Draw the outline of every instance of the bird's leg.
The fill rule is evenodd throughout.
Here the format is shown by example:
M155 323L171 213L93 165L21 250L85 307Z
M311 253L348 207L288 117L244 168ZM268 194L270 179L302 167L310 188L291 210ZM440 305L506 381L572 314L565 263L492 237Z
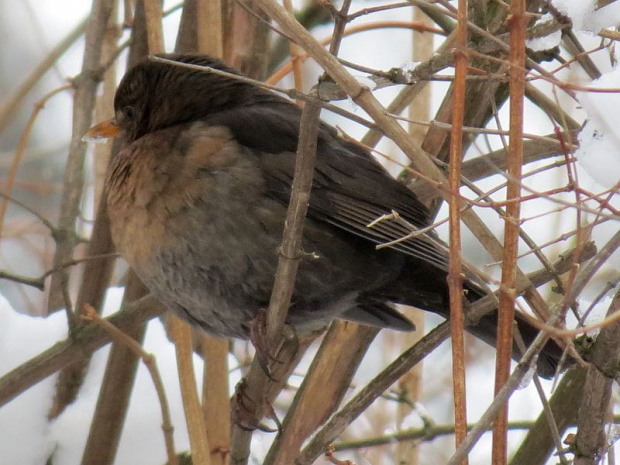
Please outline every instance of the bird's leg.
M277 380L286 376L281 369L288 365L283 361L278 359L278 355L284 355L285 359L295 358L300 346L300 342L293 327L287 324L283 327L281 336L277 338L277 348L270 347L266 334L267 310L262 308L250 323L249 330L250 340L254 346L256 352L255 356L259 366L270 382L276 385L281 383ZM281 424L271 403L266 398L256 399L256 393L247 393L247 383L244 378L237 386L232 402L232 419L241 429L252 430L258 429L266 432L272 432L281 430ZM260 418L263 416L274 421L277 427L276 431L260 423ZM270 366L273 362L277 363L276 371L281 375L276 377ZM257 411L263 415L257 418ZM257 402L263 404L258 408Z
M271 428L261 423L254 413L255 408L249 408L254 406L254 400L246 392L247 386L244 378L237 384L232 401L232 421L242 429L249 431L258 430L271 433L281 431L281 423L276 414L271 403L265 402L263 406L263 416L272 419L276 424L276 429Z
M250 324L250 340L255 348L257 360L264 372L271 381L277 381L274 377L270 365L271 362L283 363L276 358L277 353L272 355L267 339L266 331L267 325L267 310L261 307Z

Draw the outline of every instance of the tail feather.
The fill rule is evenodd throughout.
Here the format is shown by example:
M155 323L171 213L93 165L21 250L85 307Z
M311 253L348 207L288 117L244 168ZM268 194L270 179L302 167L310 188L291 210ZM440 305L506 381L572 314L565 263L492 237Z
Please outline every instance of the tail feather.
M405 267L401 276L396 280L379 289L372 292L372 298L413 306L423 310L433 312L445 318L449 318L450 309L448 287L446 279L446 272L428 264L418 262ZM537 371L540 376L547 378L553 377L562 358L564 351L555 341L550 339L543 348L538 358L537 365ZM497 344L497 309L480 318L476 323L467 327L468 331L480 339L493 346ZM515 318L518 330L522 337L526 346L530 345L538 335L539 331L519 313L515 313ZM489 291L480 284L478 280L468 280L464 285L466 299L472 303L487 295ZM522 354L515 343L513 349L513 359L518 361ZM568 365L572 364L569 358Z

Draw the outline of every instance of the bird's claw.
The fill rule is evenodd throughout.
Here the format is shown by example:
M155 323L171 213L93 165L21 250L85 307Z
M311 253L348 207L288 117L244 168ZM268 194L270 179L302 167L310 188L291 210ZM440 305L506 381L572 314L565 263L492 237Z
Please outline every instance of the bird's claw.
M247 402L255 405L254 400L245 392L246 386L246 382L243 378L237 386L233 399L232 417L235 424L240 428L247 431L259 430L266 433L280 432L282 428L281 423L275 412L272 405L267 401L263 406L263 415L268 418L273 420L276 424L276 429L272 428L260 422L260 420L254 412L255 409L248 408Z

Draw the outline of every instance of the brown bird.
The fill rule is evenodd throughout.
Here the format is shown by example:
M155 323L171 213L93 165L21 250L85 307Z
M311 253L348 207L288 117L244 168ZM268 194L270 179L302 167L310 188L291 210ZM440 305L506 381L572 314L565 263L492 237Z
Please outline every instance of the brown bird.
M96 125L86 136L94 137L120 136L121 148L111 161L106 182L107 198L113 238L119 252L155 295L185 320L216 336L248 338L252 319L269 304L293 175L301 112L296 105L268 90L228 77L147 60L127 72L115 93L115 119ZM369 229L368 223L394 210L416 228L429 225L429 212L411 191L392 178L367 151L339 137L333 128L323 123L319 129L316 166L309 208L303 236L303 250L319 257L301 261L287 320L298 332L324 328L335 318L404 331L414 330L412 323L395 310L392 303L406 304L449 317L449 300L446 279L448 260L446 245L431 233L377 251L376 244L400 238L410 231L398 223L387 221ZM538 372L545 376L552 376L563 351L551 340L539 358ZM217 60L203 55L164 55L176 61L237 73ZM490 344L494 344L497 318L493 312L468 330ZM518 327L527 345L532 342L538 331L518 315ZM465 284L467 300L474 301L486 294L485 288L469 280Z

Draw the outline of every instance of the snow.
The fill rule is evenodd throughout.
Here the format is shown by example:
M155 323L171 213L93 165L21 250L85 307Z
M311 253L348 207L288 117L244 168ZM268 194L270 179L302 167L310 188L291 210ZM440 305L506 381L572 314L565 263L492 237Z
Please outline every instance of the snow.
M371 91L372 91L377 87L377 83L369 77L361 75L354 75L355 79L362 85L366 87Z
M526 47L534 51L541 51L550 50L558 46L559 46L562 36L561 30L559 30L544 36L534 38L526 41ZM538 19L534 27L535 30L539 27L547 24L556 20L549 12Z
M68 465L79 464L84 449L104 372L109 349L105 348L95 353L83 386L76 401L68 407L56 421L49 423L46 417L53 395L55 376L48 378L30 389L0 409L0 463L5 464L41 465L53 450L55 465ZM159 404L151 378L145 366L140 364L116 460L118 464L142 464L165 463L166 459ZM34 318L20 314L10 307L4 298L0 296L0 376L66 337L67 329L64 312L58 312L47 318ZM177 370L173 345L167 340L162 323L157 319L150 322L144 344L145 350L155 355L169 401L174 431L176 451L188 450L189 445L177 376ZM104 315L116 310L122 297L122 289L114 288L109 291ZM195 356L194 363L197 379L202 379L202 360Z
M620 4L615 2L597 10L596 8L597 0L553 0L552 3L560 12L570 17L572 21L574 30L579 30L588 31L592 33L596 33L602 29L617 27L620 23Z
M617 1L595 11L586 17L586 30L597 32L602 29L607 28L614 28L620 25L620 5Z
M95 354L77 400L51 425L46 418L54 390L55 376L47 378L0 409L0 464L42 464L53 451L55 465L76 464L80 462L96 402L108 352L106 347ZM579 100L589 118L579 138L581 146L577 153L580 165L602 186L613 187L620 179L620 131L615 122L620 120L620 94L596 92L579 92ZM165 463L165 457L159 405L148 371L140 364L134 389L116 460L118 464L142 464ZM67 331L64 313L58 312L44 319L22 315L10 307L4 298L0 295L0 376L66 337ZM174 428L176 449L180 451L189 448L177 379L177 371L173 347L167 339L159 319L149 324L145 342L146 351L155 354L168 396ZM361 41L344 41L343 46L344 56L350 60L381 69L388 69L410 55L409 37L404 30L388 37L379 30L359 36ZM591 36L602 28L612 28L620 23L620 1L595 11L596 0L553 0L553 4L572 19L576 31L584 31ZM493 396L491 379L494 368L491 359L481 357L468 371L468 404L470 420L474 421L485 409ZM447 391L443 395L416 408L405 420L406 426L419 427L427 406L430 412L425 414L443 423L452 421ZM511 418L533 418L540 410L540 403L531 385L513 394L510 405ZM434 362L438 357L433 353L426 366L425 391L445 389L446 366ZM360 389L370 378L371 372L380 362L376 351L369 354L355 383ZM599 88L620 88L620 68L616 68L588 86ZM556 33L528 43L528 47L537 50L551 49L559 43L560 34ZM67 21L66 8L59 7L58 2L52 2L46 8L57 16L42 15L50 25ZM611 222L594 230L593 236L598 244L604 244L607 237L614 233L618 223ZM609 272L597 274L601 284L620 270L620 250L607 264ZM106 314L116 310L122 296L122 289L110 289L106 306ZM485 463L489 458L487 437L474 452L472 463ZM609 306L611 298L606 296L597 306L590 323L599 320ZM48 41L53 44L65 32L65 28L52 27ZM440 105L444 83L434 87L434 107ZM402 13L396 10L372 18L399 19ZM413 73L418 62L405 61L401 68L406 72ZM481 352L491 355L493 350L480 343L475 346L477 355ZM202 379L202 362L196 357L195 366L198 379ZM86 15L88 8L81 5L81 11L71 10L76 17ZM361 76L359 81L373 90L375 83ZM533 127L542 124L539 117L526 122ZM398 89L384 89L387 101ZM62 67L65 74L79 64L79 57L72 67ZM580 308L588 308L589 302L580 299ZM343 125L354 138L361 135ZM511 441L519 440L521 433L515 436L511 432ZM255 450L263 449L267 446L260 442ZM549 392L550 383L545 381L545 389ZM448 344L439 349L448 352ZM607 236L596 237L603 230ZM591 292L587 297L593 297L598 292ZM610 435L616 438L617 430Z
M552 3L561 13L566 15L571 18L575 30L583 30L585 27L586 20L594 11L596 0L553 0Z
M620 180L620 127L614 123L620 120L620 67L617 67L589 85L590 88L599 89L617 89L617 92L579 92L578 98L589 118L579 136L580 148L575 152L579 162L586 172L601 185L608 188L614 187Z
M0 463L13 464L21 463L26 465L44 463L50 451L50 445L43 440L51 431L45 415L51 406L55 377L50 377L22 394L0 409ZM66 337L67 331L65 315L58 312L45 319L31 317L18 313L12 309L4 297L0 296L0 369L0 376L21 364L50 346L55 342Z
M543 51L550 50L558 46L559 46L562 36L561 31L556 31L546 36L538 37L526 41L526 47L534 51Z

